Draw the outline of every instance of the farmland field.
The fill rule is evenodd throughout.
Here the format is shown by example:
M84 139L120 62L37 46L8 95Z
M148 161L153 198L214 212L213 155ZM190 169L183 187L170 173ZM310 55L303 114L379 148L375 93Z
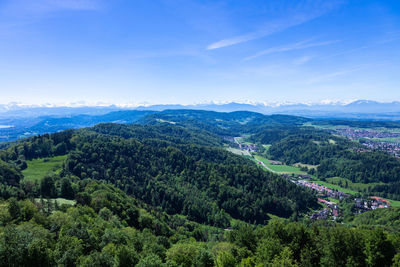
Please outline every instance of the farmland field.
M286 165L275 165L271 164L269 160L264 157L257 155L253 157L262 162L270 169L275 172L283 174L292 174L290 173L297 174L306 174L306 172L300 171L301 170L297 167Z
M270 144L266 145L263 145L263 146L267 152L271 146Z
M356 191L333 184L325 181L317 180L313 180L312 182L322 185L323 185L329 188L341 191L348 194L354 195L360 192ZM389 204L394 207L400 207L400 201L392 200L393 199L383 198L388 200L392 203ZM339 179L337 178L344 179L339 177L335 177L333 178L329 178L326 180L331 179ZM368 184L365 184L365 186L368 186Z
M341 191L348 194L354 195L358 193L359 192L350 189L341 187L342 186L332 184L325 181L317 180L315 180L311 181L317 184L325 186L329 188Z
M304 172L299 170L299 168L291 166L285 165L269 165L268 167L275 171L279 173L286 173L303 174L307 174Z
M388 137L384 138L372 138L373 141L387 142L391 142L398 143L400 142L400 137Z
M45 175L54 173L58 173L61 169L62 168L62 164L66 158L67 156L65 155L63 156L59 156L48 158L41 158L28 161L27 162L28 167L24 170L22 172L23 176L24 174L24 179L32 181L38 180L42 179Z
M306 167L310 169L315 169L319 166L317 165L305 164L301 163L297 163L293 165L299 168L304 167Z
M332 184L337 185L348 188L355 191L362 192L365 190L368 190L368 187L378 185L384 185L384 183L371 183L367 184L361 183L354 183L351 181L347 179L339 177L330 177L332 178L327 178L326 181ZM347 186L343 186L346 184L347 182Z
M249 151L245 150L241 150L236 148L228 147L227 146L226 150L233 153L237 155L250 156L251 158L251 155Z

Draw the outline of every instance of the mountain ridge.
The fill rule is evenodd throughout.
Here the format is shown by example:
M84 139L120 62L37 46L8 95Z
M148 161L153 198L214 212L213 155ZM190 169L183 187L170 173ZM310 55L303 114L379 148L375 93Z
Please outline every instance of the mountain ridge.
M349 103L345 102L296 103L282 103L278 104L258 103L242 103L238 102L218 103L194 104L185 105L183 104L162 104L131 106L105 105L96 105L92 106L83 104L82 106L53 106L49 105L45 106L34 106L14 104L0 104L0 119L8 118L27 117L52 116L71 116L84 114L87 115L103 115L110 112L128 110L138 110L142 111L146 110L159 111L170 109L183 109L206 110L221 112L246 111L250 111L265 114L271 114L278 113L294 115L299 115L315 117L322 116L335 116L335 114L342 117L346 114L351 117L351 113L370 114L396 113L400 114L400 101L384 102L380 102L372 100L356 100Z

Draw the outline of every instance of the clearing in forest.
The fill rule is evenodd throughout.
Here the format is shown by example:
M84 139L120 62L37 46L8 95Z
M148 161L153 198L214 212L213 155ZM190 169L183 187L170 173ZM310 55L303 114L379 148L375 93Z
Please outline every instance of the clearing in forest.
M64 155L62 156L58 156L47 158L43 158L35 159L27 161L27 163L28 167L24 170L22 172L24 179L32 181L39 180L41 180L44 176L49 175L60 172L62 168L62 165L67 156L68 155Z

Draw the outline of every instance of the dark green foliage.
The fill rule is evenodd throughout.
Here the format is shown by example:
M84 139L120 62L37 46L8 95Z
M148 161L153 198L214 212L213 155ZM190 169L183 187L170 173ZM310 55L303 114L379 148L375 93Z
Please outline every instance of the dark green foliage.
M0 266L228 266L389 266L400 259L400 238L398 234L375 228L371 224L396 232L397 209L390 209L352 219L350 202L345 221L354 225L368 225L370 229L364 227L349 227L331 222L320 223L307 221L290 224L289 220L269 221L268 213L288 218L303 214L316 205L315 196L310 192L256 166L253 162L225 151L219 147L223 142L220 135L234 136L238 133L255 133L254 142L272 143L270 154L289 163L301 162L321 165L317 173L327 175L338 170L352 174L345 165L351 161L353 170L374 168L370 171L380 179L385 179L381 170L393 169L397 171L395 163L378 153L358 155L351 151L353 144L323 132L298 127L307 119L289 116L265 116L251 112L223 113L188 111L167 111L152 115L141 122L151 126L102 124L92 128L40 136L15 144L0 152L0 170L17 176L4 176L0 189L1 195L6 198L15 197L0 203ZM20 181L19 169L23 168L26 159L50 156L68 154L61 173L45 177L39 183ZM76 198L76 206L57 205L45 198ZM40 200L23 199L42 195ZM327 163L333 166L324 170ZM233 229L222 230L230 225ZM359 177L356 171L355 182Z
M173 236L186 239L192 236L190 231L201 226L182 218L180 219L168 216L139 203L111 185L100 184L94 181L82 181L82 191L89 195L91 200L89 204L84 206L70 207L64 211L58 210L51 212L45 212L46 205L39 202L34 204L28 200L20 201L11 198L5 206L10 215L8 222L2 221L7 226L0 229L0 266L53 266L57 264L65 266L74 266L78 265L87 266L133 266L139 262L161 263L166 260L166 252L171 246L169 239ZM151 224L131 227L127 221L138 223L144 218L151 220ZM201 261L209 262L207 255L203 255ZM208 228L210 233L215 230ZM5 212L1 209L0 215Z
M222 143L222 139L214 134L211 133L204 130L197 129L196 131L192 131L180 126L172 125L168 123L163 123L150 126L133 125L111 124L99 124L92 128L92 130L98 133L121 137L126 139L133 138L140 140L149 139L155 139L167 141L177 144L194 144L212 146L217 146Z
M317 165L327 158L335 158L343 156L350 152L347 150L357 146L343 138L339 138L323 131L319 131L311 128L290 128L281 132L279 129L275 130L276 137L270 137L272 145L268 152L274 159L278 159L290 164L299 163L297 162L309 164Z
M22 177L22 176L19 171L18 171L10 165L5 162L1 160L0 161L0 183L4 185L17 185Z
M64 210L55 210L51 213L43 213L42 206L26 200L20 201L11 198L8 202L8 210L14 219L5 223L6 227L0 228L0 266L133 266L256 266L260 265L285 266L390 266L399 250L400 239L398 235L389 233L382 230L370 230L363 228L351 228L341 225L330 224L325 225L316 223L310 226L300 223L288 223L284 221L271 221L265 226L253 227L242 222L224 235L207 235L202 242L195 242L192 236L198 231L214 231L180 217L171 216L161 213L128 196L120 190L111 185L102 184L92 180L82 180L78 194L87 193L91 202L83 206L79 205ZM128 216L136 217L132 221L139 222L137 226L128 226ZM219 229L215 234L222 233ZM132 210L127 215L126 210ZM141 224L145 220L150 222Z
M385 184L370 186L372 187L368 190L373 194L378 195L384 197L390 198L391 199L400 200L400 182L398 181L394 182Z
M72 187L72 185L69 179L67 178L63 178L61 181L61 186L60 191L61 189L60 196L67 199L72 199L75 197L75 193Z
M46 176L41 180L40 187L40 192L42 197L46 197L51 198L56 196L56 190L54 178L50 176Z
M346 178L354 182L366 183L379 182L389 183L390 182L396 182L400 181L400 161L384 152L378 151L373 152L359 153L353 152L343 153L342 157L333 158L329 158L322 160L320 165L317 170L319 175L322 177L332 177L337 176ZM379 187L373 190L379 191Z
M286 115L263 115L259 113L244 111L240 111L227 113L219 112L196 110L168 110L157 113L144 117L140 122L147 125L156 125L161 123L159 122L171 122L190 130L210 132L220 136L236 136L242 133L256 133L262 130L268 129L270 127L277 127L299 125L311 120L305 118Z
M88 177L109 182L149 204L160 207L171 215L177 213L187 215L193 220L218 226L227 226L229 222L227 215L250 222L263 223L268 219L267 212L286 217L290 216L296 211L306 211L308 207L315 205L315 200L311 193L257 167L251 162L220 149L202 146L168 143L153 139L140 142L134 139L126 139L107 136L90 134L91 135L80 135L76 142L76 150L71 152L66 162L66 171L71 173L83 179ZM115 126L109 125L111 129Z
M393 231L398 231L400 228L400 208L391 207L391 208L382 209L378 209L359 214L351 218L346 222L352 225L361 226L378 227L386 229Z
M17 219L20 217L21 213L20 207L18 201L14 198L10 198L8 201L8 211L12 219L16 220Z
M27 223L16 226L17 225L9 225L2 229L2 235L0 239L0 266L53 266L53 263L51 255L51 248L54 244L51 233L46 229L41 226L31 223Z

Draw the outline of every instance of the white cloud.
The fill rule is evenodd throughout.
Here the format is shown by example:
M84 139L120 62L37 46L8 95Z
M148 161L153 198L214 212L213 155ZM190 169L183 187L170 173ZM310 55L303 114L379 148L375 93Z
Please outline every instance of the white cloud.
M0 13L1 17L6 18L15 18L20 19L39 18L50 13L63 10L96 10L101 8L104 0L11 0L3 3L0 7Z
M304 56L303 56L294 60L293 63L295 65L302 65L310 61L313 57L313 56L306 55Z
M291 27L299 25L305 23L321 16L325 14L330 11L337 6L343 2L341 1L316 1L320 5L315 7L315 4L309 4L313 1L303 1L294 11L288 10L287 15L279 20L268 23L261 28L260 30L230 38L220 40L211 44L206 47L207 50L212 50L226 47L250 41L258 39L279 32L283 31Z
M69 10L70 11L91 11L98 10L104 7L105 3L104 0L16 0L2 1L0 0L0 36L12 35L19 30L21 30L24 26L29 25L46 18L54 16L57 12Z
M269 33L265 32L257 32L239 36L228 39L226 39L213 43L208 46L207 45L207 50L212 50L229 46L245 42L260 38L272 33L274 33L272 31Z
M251 56L245 58L244 60L249 60L266 55L274 53L285 52L296 50L306 49L307 48L328 45L339 42L337 41L332 41L316 42L312 43L309 41L303 41L297 43L284 46L270 48L262 51Z
M328 81L339 76L344 76L349 74L355 72L366 69L367 68L371 66L365 65L359 65L361 66L356 66L352 68L345 69L330 73L319 75L314 77L309 80L309 84L313 84Z

